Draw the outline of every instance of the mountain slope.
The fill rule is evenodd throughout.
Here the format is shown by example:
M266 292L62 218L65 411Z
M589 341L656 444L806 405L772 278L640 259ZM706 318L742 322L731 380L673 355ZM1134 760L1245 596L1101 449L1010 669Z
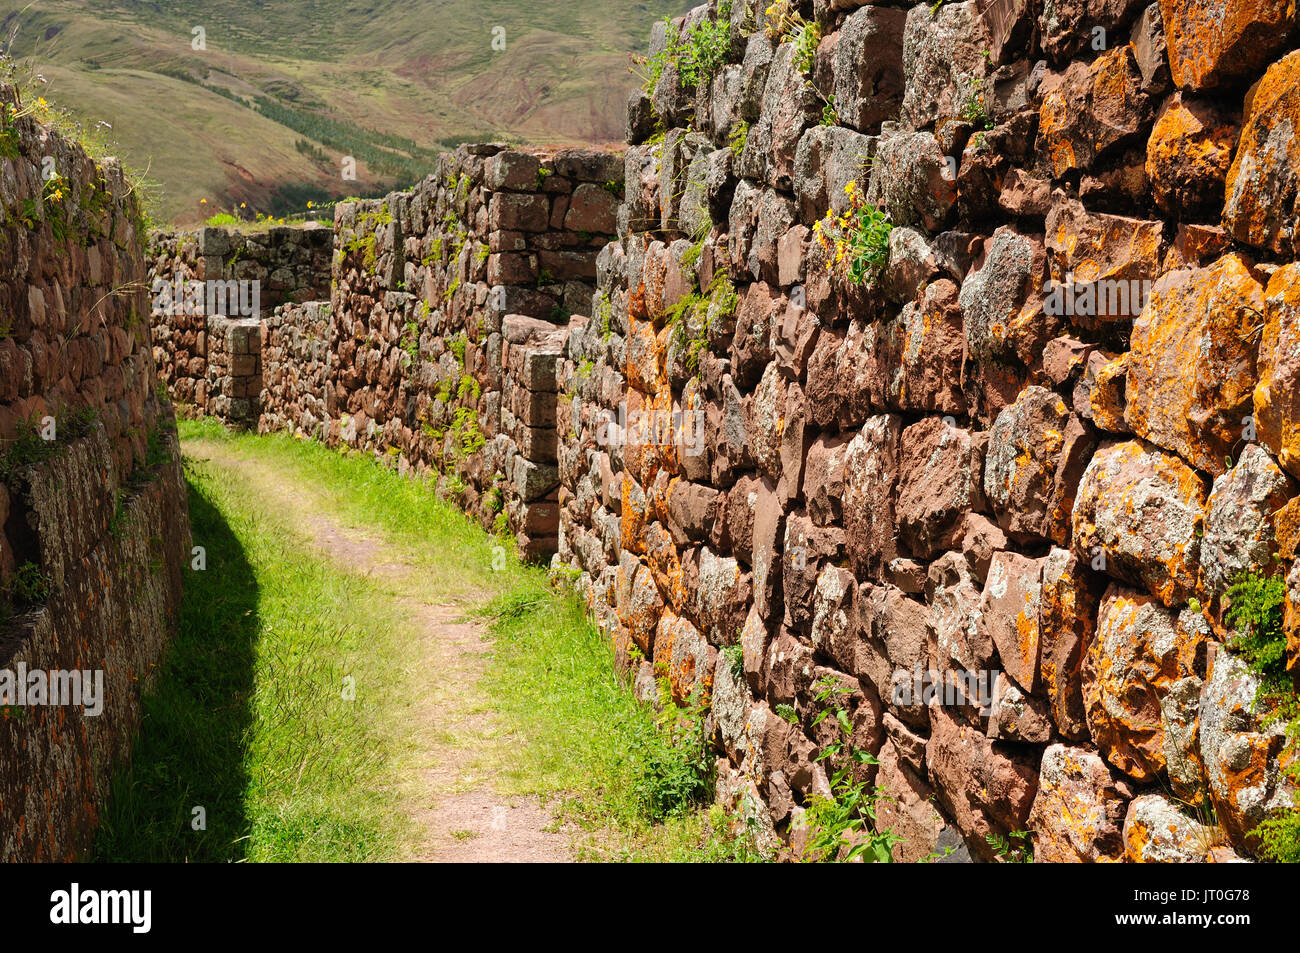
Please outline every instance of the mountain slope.
M106 122L123 158L159 183L159 215L186 224L225 208L278 214L303 207L307 200L377 193L409 183L427 172L436 151L463 141L495 139L543 144L616 142L621 139L625 96L636 81L627 72L627 52L644 49L653 20L685 11L691 0L542 0L170 0L156 3L131 0L0 0L0 36L12 55L31 67L46 98L70 109L89 126ZM357 159L356 180L342 178L343 156ZM198 27L207 48L193 48Z

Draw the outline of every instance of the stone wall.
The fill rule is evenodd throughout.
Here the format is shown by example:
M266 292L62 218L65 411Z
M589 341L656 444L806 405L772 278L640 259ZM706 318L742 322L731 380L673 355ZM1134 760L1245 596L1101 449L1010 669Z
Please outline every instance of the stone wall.
M154 310L154 342L174 398L231 423L313 435L437 477L443 490L487 526L514 536L520 552L531 558L549 557L557 550L559 525L555 373L571 314L592 301L599 253L616 231L623 162L620 156L582 149L536 154L477 144L442 157L438 169L411 191L341 205L337 209L332 274L315 287L333 287L329 301L286 302L253 323ZM248 273L237 250L232 260L202 251L237 245L221 230L207 229L195 237L155 235L154 276L202 279L220 262L230 265L221 277L237 279ZM290 248L317 239L318 231L296 241L282 236L278 247Z
M1291 806L1294 789L1279 772L1282 732L1249 716L1254 680L1225 648L1224 591L1242 571L1290 572L1288 624L1300 648L1300 565L1297 560L1298 319L1290 289L1296 211L1284 196L1297 168L1289 133L1295 106L1291 16L1231 4L1230 24L1210 30L1198 0L1105 5L1005 3L783 5L821 28L815 51L800 63L798 30L764 21L768 4L735 1L722 25L731 53L709 82L691 90L670 56L652 91L630 97L624 231L602 254L594 318L571 332L561 370L561 553L646 698L666 678L676 699L709 698L722 797L761 821L773 842L801 843L807 806L839 762L816 759L835 735L825 688L841 689L855 743L880 761L857 772L885 790L877 824L902 836L894 856L993 859L989 837L1031 830L1038 860L1203 859L1211 842L1250 852L1253 828L1269 809ZM889 216L879 260L854 275L835 238L874 208ZM1214 807L1223 840L1208 836L1171 796ZM717 20L716 6L701 6L673 25L682 32ZM660 26L651 53L668 47Z
M323 438L327 431L328 414L325 401L329 362L330 306L327 300L278 306L263 322L261 346L263 389L260 396L260 414L258 426L262 432L287 431L295 434Z
M330 440L393 457L420 470L441 473L441 487L484 525L511 532L521 551L531 556L551 555L558 544L556 438L541 421L554 419L554 367L564 338L553 333L592 300L598 252L615 232L622 158L586 149L538 155L489 145L464 147L443 158L439 169L412 192L341 206L336 219L337 270L332 307L329 382Z
M255 428L260 418L263 377L261 350L263 323L260 318L229 318L215 313L207 316L208 356L206 374L209 413L236 427Z
M140 210L115 160L93 161L80 146L42 124L43 110L0 85L0 504L0 819L0 860L73 860L88 848L114 772L128 755L140 718L140 699L176 628L183 566L189 557L190 539L186 502L170 405L158 391L150 346ZM35 704L8 693L22 671L102 672L103 696L87 707Z
M1081 3L791 4L734 0L655 27L651 91L630 96L625 164L589 151L540 156L488 146L463 147L415 190L340 207L330 306L288 306L266 321L262 429L307 432L424 473L484 524L509 527L524 550L573 578L643 698L707 703L722 799L756 822L767 841L800 850L808 811L844 758L818 757L837 737L828 706L843 705L853 744L876 758L853 773L884 792L876 824L899 835L896 858L995 859L995 839L1030 830L1037 860L1231 859L1257 849L1254 829L1269 811L1293 804L1281 728L1251 714L1256 682L1227 646L1227 587L1244 573L1285 574L1292 668L1300 654L1300 312L1294 304L1296 205L1294 14L1232 4L1212 30L1202 0L1115 3L1093 11ZM667 31L712 31L728 55L693 89Z
M155 361L173 399L187 412L212 414L237 425L256 427L260 414L260 372L230 373L229 346L244 348L238 357L259 353L260 328L236 331L239 340L227 340L231 320L257 324L278 307L329 298L332 272L332 230L313 223L300 227L275 225L262 232L245 232L217 227L204 227L193 233L151 233L147 282L150 290ZM198 296L191 299L194 283L198 283ZM214 335L212 323L220 324L220 333Z

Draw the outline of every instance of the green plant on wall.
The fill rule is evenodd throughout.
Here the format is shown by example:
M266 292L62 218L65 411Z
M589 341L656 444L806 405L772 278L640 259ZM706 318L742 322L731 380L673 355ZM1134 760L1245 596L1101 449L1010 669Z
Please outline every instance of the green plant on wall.
M453 356L460 367L464 368L468 338L466 332L462 331L445 341L448 350Z
M987 111L984 83L982 79L971 77L968 82L967 92L959 113L960 118L964 121L969 123L977 130L990 130L994 128L994 124Z
M704 293L691 292L681 297L668 311L667 320L675 347L681 351L687 372L693 376L698 375L701 356L708 349L708 334L713 321L717 316L734 314L739 298L734 286L726 275L718 273ZM698 330L692 331L691 325L698 325Z
M51 584L37 563L29 561L18 566L6 589L7 599L17 608L24 608L41 604L48 599L51 591Z
M724 3L716 21L704 21L695 25L686 35L684 47L680 55L679 67L685 84L688 88L697 88L710 82L712 78L725 63L730 51L730 3Z
M418 360L419 356L419 338L420 334L419 325L415 320L407 322L398 345L407 356L408 365Z
M814 862L892 862L893 847L903 840L890 829L876 830L877 802L886 798L883 789L855 779L856 768L879 763L871 754L855 746L852 741L853 727L847 710L835 701L851 692L834 678L824 677L814 684L816 703L824 706L813 722L813 728L827 718L834 719L838 739L826 747L818 757L818 761L841 760L841 764L830 778L830 795L813 794L807 813L808 837L804 860Z
M453 411L452 423L448 433L452 438L454 455L458 460L477 452L485 445L486 439L479 426L477 412L473 407L462 406Z
M824 99L822 110L820 124L824 126L835 126L838 122L838 117L835 104L835 98L834 94L830 94Z
M844 188L849 200L849 207L839 216L828 213L826 217L814 223L813 234L827 256L827 270L833 275L837 275L854 284L859 285L876 279L887 262L889 254L889 237L892 226L884 212L865 201L856 183L852 181Z
M989 834L984 838L1000 862L1005 863L1033 863L1031 832L1020 830L1010 832L1005 836L995 833Z
M715 20L705 20L694 25L684 33L680 32L669 17L663 17L666 26L664 47L648 56L632 56L632 71L641 77L643 91L651 92L658 84L665 70L672 66L676 67L686 88L695 89L707 84L726 62L730 52L730 30L731 0L724 0L719 5Z
M734 158L739 159L744 150L749 130L749 123L743 120L737 120L733 125L729 134L729 148Z
M791 39L795 47L794 63L797 69L807 77L811 75L815 67L816 51L821 39L821 26L815 22L803 22L796 28Z
M461 377L457 386L457 398L461 401L477 401L481 393L481 388L479 383L471 374L463 374Z
M1228 608L1224 615L1224 623L1235 633L1228 645L1260 680L1256 704L1266 725L1284 723L1288 753L1281 761L1288 776L1300 792L1300 701L1293 678L1286 668L1287 648L1283 625L1286 597L1286 582L1281 572L1268 575L1252 572L1239 576L1227 590ZM1279 812L1265 819L1258 828L1261 857L1277 862L1300 863L1300 793L1293 809Z
M660 700L656 731L648 733L640 739L638 758L641 768L636 783L636 796L645 817L652 822L659 822L685 813L712 800L714 785L714 766L703 726L708 704L699 685L693 689L684 709L675 703L667 677L659 677L658 682Z

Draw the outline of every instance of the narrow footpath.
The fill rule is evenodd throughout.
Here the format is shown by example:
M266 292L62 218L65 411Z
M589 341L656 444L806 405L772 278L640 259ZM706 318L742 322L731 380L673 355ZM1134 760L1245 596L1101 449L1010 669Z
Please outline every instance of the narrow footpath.
M369 577L392 601L392 618L408 628L414 647L404 671L391 673L407 708L402 717L404 763L394 768L394 788L418 835L397 859L436 862L565 861L573 859L568 835L557 829L550 811L535 798L502 796L492 751L501 741L502 725L480 687L491 644L486 624L466 617L487 599L485 592L467 597L439 592L401 546L394 545L375 528L347 524L332 512L320 488L303 484L298 475L281 468L277 460L252 453L235 444L199 438L184 441L183 454L248 493L248 499L302 536L304 542L343 573Z

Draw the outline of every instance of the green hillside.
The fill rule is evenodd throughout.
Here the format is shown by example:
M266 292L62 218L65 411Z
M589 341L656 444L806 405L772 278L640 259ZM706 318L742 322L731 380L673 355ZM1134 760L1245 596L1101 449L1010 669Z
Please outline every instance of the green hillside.
M158 185L158 215L182 223L198 221L218 210L280 214L343 195L375 194L410 183L427 172L436 151L464 141L494 139L550 145L620 141L625 95L636 82L627 72L627 52L643 49L655 19L687 10L690 0L539 0L168 0L162 3L125 0L0 0L0 37L9 53L34 72L46 98L107 133L126 162L145 170ZM357 160L356 180L343 180L342 157ZM504 28L505 50L492 49L495 28ZM193 49L194 28L202 28L206 49Z

